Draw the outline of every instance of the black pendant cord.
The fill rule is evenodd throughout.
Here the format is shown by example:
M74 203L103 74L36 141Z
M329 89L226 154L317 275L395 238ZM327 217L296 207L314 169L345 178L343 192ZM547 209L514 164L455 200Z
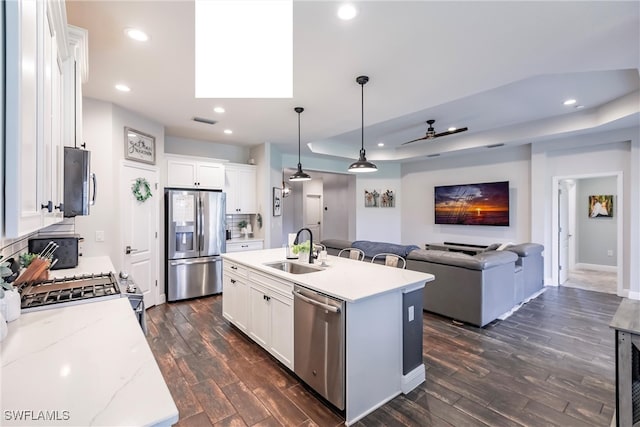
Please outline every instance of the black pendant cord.
M298 156L299 158L298 167L299 171L301 167L301 148L300 150L301 142L300 122L300 112L298 112Z
M364 83L361 83L361 155L364 154Z

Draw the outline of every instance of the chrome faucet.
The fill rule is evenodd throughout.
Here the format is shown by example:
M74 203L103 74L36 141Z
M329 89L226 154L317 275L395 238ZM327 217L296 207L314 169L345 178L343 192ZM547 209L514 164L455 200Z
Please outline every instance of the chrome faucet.
M296 234L295 240L294 241L294 245L300 244L299 243L299 236L301 232L305 230L308 231L310 238L310 242L309 249L310 253L309 254L309 263L312 264L314 263L313 258L313 247L314 249L313 242L313 238L312 231L308 228L301 228Z

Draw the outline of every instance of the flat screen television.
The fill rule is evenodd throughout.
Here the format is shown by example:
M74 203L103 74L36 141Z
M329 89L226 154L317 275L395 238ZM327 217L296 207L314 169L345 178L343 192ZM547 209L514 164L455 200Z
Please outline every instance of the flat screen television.
M441 186L436 186L434 190L435 205L435 224L509 226L509 181Z

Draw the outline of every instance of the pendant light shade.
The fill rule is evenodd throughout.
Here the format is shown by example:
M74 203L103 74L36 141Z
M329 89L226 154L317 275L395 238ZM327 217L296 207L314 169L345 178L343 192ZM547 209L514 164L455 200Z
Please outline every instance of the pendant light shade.
M362 124L361 129L361 149L359 153L359 160L351 164L348 170L350 172L356 172L360 173L369 172L377 172L377 166L366 159L366 153L364 147L364 86L369 80L369 76L360 76L356 78L356 82L361 85L362 96L361 99Z
M305 110L301 107L295 107L294 110L298 115L298 158L297 171L288 179L291 181L306 181L311 180L311 177L302 170L300 158L300 114Z

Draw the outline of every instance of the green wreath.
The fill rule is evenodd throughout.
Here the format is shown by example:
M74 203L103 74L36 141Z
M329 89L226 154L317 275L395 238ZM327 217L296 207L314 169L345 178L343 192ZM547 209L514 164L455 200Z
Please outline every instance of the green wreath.
M138 201L144 202L152 196L150 185L148 181L144 178L137 178L135 182L132 186L132 190L133 194Z

